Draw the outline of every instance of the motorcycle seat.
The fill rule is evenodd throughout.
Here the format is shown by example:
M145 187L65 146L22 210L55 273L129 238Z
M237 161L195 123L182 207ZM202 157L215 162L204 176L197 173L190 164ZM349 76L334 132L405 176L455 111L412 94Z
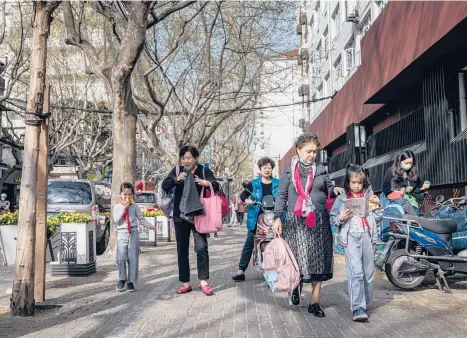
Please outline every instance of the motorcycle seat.
M457 231L457 224L454 220L450 219L429 219L421 217L406 215L402 215L400 218L412 221L417 223L424 229L432 232L438 234L451 234Z

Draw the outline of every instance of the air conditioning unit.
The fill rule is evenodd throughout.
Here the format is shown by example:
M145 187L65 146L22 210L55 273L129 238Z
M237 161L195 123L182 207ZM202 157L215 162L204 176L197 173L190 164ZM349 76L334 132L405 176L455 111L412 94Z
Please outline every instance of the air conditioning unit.
M297 26L297 30L296 28L297 35L302 35L302 30L303 32L302 27L304 25L298 24Z
M309 53L308 48L300 48L299 51L300 58L303 60L308 60L309 56Z
M299 24L302 25L306 25L307 21L307 17L305 12L301 12L299 16Z
M346 18L346 22L350 22L353 23L358 24L360 19L359 16L358 9L356 8L354 8L348 12Z
M303 84L299 86L298 93L300 97L307 96L309 95L309 85L307 84Z

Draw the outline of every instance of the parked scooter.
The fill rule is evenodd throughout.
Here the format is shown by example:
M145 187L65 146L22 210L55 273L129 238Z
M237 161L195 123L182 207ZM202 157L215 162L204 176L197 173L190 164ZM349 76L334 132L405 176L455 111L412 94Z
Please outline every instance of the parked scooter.
M425 280L427 270L434 271L438 288L450 292L445 276L449 274L458 273L467 274L467 249L461 250L456 255L451 245L452 234L457 231L457 223L451 219L430 219L405 215L390 217L385 217L389 222L392 232L384 250L376 260L376 266L385 272L390 282L397 287L404 289L412 289L418 286Z
M467 196L459 198L452 198L444 202L444 197L441 195L436 198L436 203L437 205L432 212L434 218L439 219L452 219L456 222L457 226L457 230L452 236L452 245L454 252L467 248L467 207L466 209L467 201Z

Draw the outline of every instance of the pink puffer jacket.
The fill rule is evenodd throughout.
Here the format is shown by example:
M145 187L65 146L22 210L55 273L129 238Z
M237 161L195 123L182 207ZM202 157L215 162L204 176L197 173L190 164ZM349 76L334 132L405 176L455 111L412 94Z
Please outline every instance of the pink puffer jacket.
M276 271L278 275L277 281L274 282L274 286L278 292L287 292L292 291L300 284L300 274L297 262L288 244L281 238L274 238L267 246L263 254L263 263L262 267L265 272L271 272Z

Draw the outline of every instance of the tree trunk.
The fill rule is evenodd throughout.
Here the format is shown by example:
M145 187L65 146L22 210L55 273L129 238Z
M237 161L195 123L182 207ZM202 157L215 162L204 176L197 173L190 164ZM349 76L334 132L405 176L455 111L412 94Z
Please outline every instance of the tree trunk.
M34 315L34 274L35 252L35 235L37 188L37 168L41 117L33 114L27 114L24 145L24 156L21 186L20 209L18 224L18 229L16 263L16 272L13 284L13 292L10 305L11 315L26 316ZM31 63L31 70L27 109L27 113L42 114L45 85L47 42L51 20L51 15L60 2L44 2L34 1L34 14Z
M127 182L134 184L135 180L136 162L136 128L137 118L136 120L137 109L132 99L132 94L129 86L115 86L116 90L114 90L113 95L114 108L113 115L113 162L112 185L112 190L113 204L117 202L119 197L121 184ZM108 247L106 251L109 254L114 254L115 250L115 229L112 230L110 237ZM114 224L111 226L114 228Z

